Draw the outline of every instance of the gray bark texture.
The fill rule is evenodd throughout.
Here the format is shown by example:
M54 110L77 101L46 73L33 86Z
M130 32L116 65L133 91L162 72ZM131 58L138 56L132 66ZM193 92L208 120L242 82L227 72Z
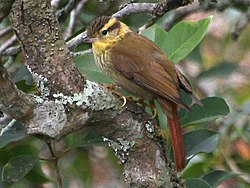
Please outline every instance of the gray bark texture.
M44 89L40 91L40 96L30 94L26 94L16 88L16 86L11 82L10 77L4 66L0 62L0 83L1 87L0 94L0 110L11 117L22 122L27 129L29 134L37 134L46 136L52 139L60 139L65 135L80 129L93 128L103 137L103 141L113 148L120 161L124 166L124 179L129 187L164 187L168 188L179 187L184 187L184 183L178 176L171 163L166 157L163 149L159 140L155 135L155 122L151 120L151 117L144 112L144 108L138 106L132 102L127 102L126 106L121 108L122 102L120 98L115 95L113 95L111 91L85 79L75 67L66 44L61 34L59 24L48 0L16 0L12 6L11 15L11 20L13 28L20 43L25 57L25 62L31 70L45 85Z

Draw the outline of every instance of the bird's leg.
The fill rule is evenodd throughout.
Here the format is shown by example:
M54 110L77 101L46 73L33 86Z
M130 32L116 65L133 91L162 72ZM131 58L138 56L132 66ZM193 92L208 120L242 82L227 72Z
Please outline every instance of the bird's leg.
M150 108L153 113L152 117L153 119L157 116L157 112L156 107L152 104L145 103L143 99L139 98L134 98L130 96L125 96L121 94L118 90L119 87L117 85L109 83L101 83L101 85L111 91L113 94L118 96L123 102L122 106L120 107L124 107L126 105L127 101L135 102L138 105Z
M127 102L127 98L118 91L118 86L114 84L108 83L101 83L101 85L111 91L112 93L113 94L119 97L123 102L124 103L120 106L123 108L126 104Z
M145 103L145 106L150 108L152 112L152 119L156 118L157 114L157 110L155 106L156 105L150 104Z
M147 107L151 109L153 116L152 114L152 119L154 119L157 115L157 110L155 106L155 105L149 103L145 103L143 99L139 98L135 99L133 99L137 104L142 106Z

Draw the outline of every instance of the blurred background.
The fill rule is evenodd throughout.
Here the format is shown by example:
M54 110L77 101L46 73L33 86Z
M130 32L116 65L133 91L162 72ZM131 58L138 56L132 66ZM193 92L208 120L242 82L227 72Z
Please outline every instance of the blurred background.
M217 148L210 153L203 153L194 157L183 172L183 178L197 178L213 170L222 170L227 173L220 176L223 181L216 187L223 188L245 188L250 187L250 24L248 23L250 8L239 5L239 7L230 7L223 10L196 11L185 16L183 20L195 21L212 15L213 17L204 38L198 46L190 53L186 59L179 62L178 66L191 82L195 91L201 99L210 96L218 96L225 99L230 108L230 115L202 125L220 133ZM121 188L126 187L122 175L122 166L118 162L114 152L103 143L101 138L90 130L69 135L55 144L60 156L59 165L64 187L98 187ZM11 157L27 153L38 156L42 159L23 179L13 184L0 183L0 187L43 187L48 188L55 187L53 164L46 160L51 156L46 143L33 136L26 136L20 140L12 143L0 149L0 171ZM65 18L61 18L61 29L64 34L65 40L69 40L86 29L91 20L101 15L111 15L117 11L129 1L99 0L78 0L73 10ZM33 92L32 80L23 65L24 57L21 52L11 56L3 55L3 61L18 87L28 92ZM94 64L92 54L89 54L75 58L76 65L88 79L102 82L111 81L98 71ZM9 47L17 46L18 42L14 36L9 19L5 18L0 25L0 49L9 42ZM127 16L121 19L135 31L151 19L151 15L139 13ZM69 1L63 0L52 0L51 3L55 10L59 10L68 5ZM162 27L173 16L173 12L169 12L161 18ZM70 51L81 51L91 48L86 44L81 44ZM0 128L10 122L9 117L0 118ZM24 129L16 122L16 127L20 130ZM159 1L141 1L135 2L161 2Z

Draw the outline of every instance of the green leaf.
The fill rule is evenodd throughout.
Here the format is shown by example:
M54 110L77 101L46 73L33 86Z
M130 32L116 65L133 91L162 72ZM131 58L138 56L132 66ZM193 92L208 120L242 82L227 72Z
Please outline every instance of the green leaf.
M201 179L195 178L191 178L193 179L186 179L186 188L211 188L211 186L205 181Z
M239 158L236 162L237 166L243 171L249 174L250 174L250 159L247 160L243 158ZM247 132L249 132L248 127L246 131ZM248 138L249 140L249 137Z
M168 36L168 40L171 41L170 45L166 46L165 51L169 56L169 59L176 63L185 58L200 42L204 36L206 32L208 26L212 18L213 17L209 17L200 20L197 22L181 22L175 25L169 32Z
M201 100L204 106L200 106L196 104L191 107L191 112L186 112L186 114L181 117L181 124L182 126L186 126L192 124L201 123L211 121L216 119L220 117L228 115L230 111L228 106L224 100L224 99L216 97L209 97L202 100Z
M34 81L33 77L30 72L25 65L21 65L21 66L16 73L12 79L12 80L16 85L18 88L19 89L27 93L36 92L38 91L37 85Z
M150 27L146 29L142 32L142 35L146 37L152 41L156 42L155 41L156 35L159 31L160 33L162 29L164 33L163 32L163 36L165 35L165 31L158 26L158 25L155 24ZM164 38L163 39L164 41Z
M220 183L226 179L227 179L233 176L234 176L238 175L232 172L223 171L219 170L214 170L216 171L212 171L204 175L202 178L203 179L208 183L209 183L212 188L216 188Z
M182 178L186 179L189 178L194 178L199 177L204 174L204 169L206 169L208 165L208 163L209 163L207 159L200 161L196 161L188 164L188 165L182 172Z
M196 154L203 152L205 153L209 153L213 152L216 148L219 140L219 135L217 132L206 129L198 129L200 130L195 130L187 133L183 136L184 140L185 155L187 159L195 155Z
M40 163L36 163L36 164L33 168L25 177L25 179L30 181L31 182L35 184L44 184L52 181L52 177L46 176L43 172L41 168L41 164Z
M91 178L91 174L92 176L91 169L91 164L90 160L91 160L89 157L88 152L81 149L80 152L78 149L78 152L72 153L74 157L71 156L70 160L72 160L72 158L74 158L74 162L73 160L69 168L69 169L72 173L73 176L78 177L84 182L84 186L82 187L92 187L90 186ZM65 172L66 177L67 176L67 172Z
M18 141L23 139L27 136L27 132L25 128L21 126L17 121L13 126L14 127L12 127L4 132L0 137L0 149L7 145L8 144L12 142Z
M224 62L220 63L206 71L203 71L198 77L198 79L210 77L225 77L227 78L230 74L234 73L237 69L237 65L232 63L231 63Z
M2 180L5 182L11 183L12 182L16 182L24 177L34 166L37 163L38 159L32 156L26 155L22 155L11 159L9 161L4 167L2 173Z
M167 125L166 121L167 119L166 115L163 111L161 107L157 101L155 99L154 103L157 110L157 113L158 121L162 130L166 130L167 129Z
M72 149L77 148L86 147L90 145L92 145L103 144L103 140L100 135L96 133L93 129L87 129L80 135L75 135L77 134L70 135L67 137L71 136L72 141L71 139L70 143L68 143L68 148Z
M2 20L3 19L8 16L8 15L11 10L12 5L14 2L14 0L1 0L0 3L0 24Z
M3 188L10 188L11 186L12 185L6 182L3 182L1 178L0 180L0 187ZM2 170L3 170L2 166L0 166L0 174L2 174Z
M69 37L66 39L66 43L67 42L74 38L78 35L82 33L87 29L83 27L83 28L80 29L75 32Z
M202 54L201 50L201 46L200 44L195 48L194 49L192 52L191 51L187 58L193 62L200 64L201 64L203 60L202 56L201 52Z
M75 59L76 65L77 67L84 76L88 79L95 82L102 83L112 83L111 79L110 79L103 73L101 71L96 65L92 54L86 54L86 55L79 57Z
M21 90L26 93L33 93L38 92L38 88L36 84L37 83L35 83L31 85L27 85L25 82L25 80L20 80L22 81L18 81L16 84L17 88Z
M204 36L207 28L212 18L213 17L209 17L200 20L196 22L181 22L175 25L169 32L170 33L165 32L162 28L157 25L156 24L149 28L144 31L143 34L160 46L163 51L167 54L169 59L175 63L176 63L185 58L200 42Z
M12 79L13 82L16 83L20 81L25 81L25 84L28 85L32 85L34 81L33 78L33 77L30 72L25 65L21 65L20 67Z

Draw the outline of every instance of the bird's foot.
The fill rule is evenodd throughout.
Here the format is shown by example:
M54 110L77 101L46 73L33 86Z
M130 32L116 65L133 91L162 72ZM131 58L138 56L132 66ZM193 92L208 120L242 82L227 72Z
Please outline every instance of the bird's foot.
M125 96L121 94L118 90L119 87L116 85L109 83L102 83L101 85L111 91L112 93L113 94L119 97L123 102L123 104L121 106L122 108L126 105L127 101L135 102L138 105L150 108L152 112L152 119L153 119L157 116L157 112L156 107L152 104L145 103L143 99L139 98L134 98L130 96Z
M127 98L121 94L118 90L118 86L110 83L102 83L101 85L111 91L111 93L119 97L123 102L123 104L121 106L122 109L126 104L127 102Z
M145 103L143 99L139 98L135 99L134 100L131 96L131 100L135 102L137 104L141 106L150 108L152 112L152 119L154 119L157 115L157 111L156 107L152 104Z

